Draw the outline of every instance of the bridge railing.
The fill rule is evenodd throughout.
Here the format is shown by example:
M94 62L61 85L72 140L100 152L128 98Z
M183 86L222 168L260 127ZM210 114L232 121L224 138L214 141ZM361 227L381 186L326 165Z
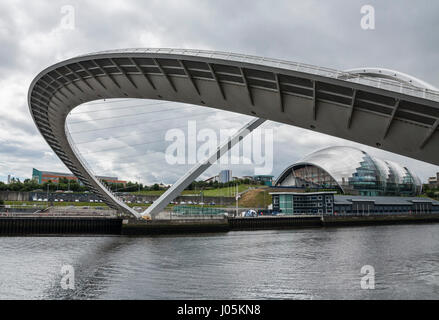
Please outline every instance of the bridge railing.
M407 84L401 83L386 79L379 79L359 74L353 78L351 73L330 68L295 62L279 59L270 58L227 52L187 49L159 48L127 48L129 49L110 50L87 54L78 57L84 57L97 54L116 53L148 53L171 54L177 54L190 56L194 56L234 61L255 64L260 64L276 68L280 68L327 77L329 78L342 79L346 81L357 83L409 95L436 101L439 101L439 92L427 89L420 88Z

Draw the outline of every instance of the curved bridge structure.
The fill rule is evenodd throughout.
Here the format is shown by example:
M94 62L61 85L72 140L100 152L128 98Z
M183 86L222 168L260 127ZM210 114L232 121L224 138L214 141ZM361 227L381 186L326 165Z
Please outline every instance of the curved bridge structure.
M100 99L121 98L157 99L211 107L257 117L304 128L372 146L434 164L439 165L439 92L408 83L396 82L391 79L377 79L369 75L335 70L279 60L229 53L195 50L163 49L127 49L95 53L76 57L56 64L42 71L34 80L29 88L28 103L33 119L39 130L52 149L70 170L103 201L110 207L140 216L108 190L95 176L77 151L66 127L66 117L76 107L87 102Z
M378 78L381 79L389 79L404 84L435 91L439 91L438 88L424 81L410 75L394 70L382 68L356 68L352 69L346 70L346 72L355 77L355 76L360 75Z

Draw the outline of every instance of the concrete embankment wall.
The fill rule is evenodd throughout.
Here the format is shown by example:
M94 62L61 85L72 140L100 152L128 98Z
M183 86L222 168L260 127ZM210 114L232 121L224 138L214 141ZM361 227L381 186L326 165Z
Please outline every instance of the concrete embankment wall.
M217 217L209 219L180 219L147 221L134 219L124 220L118 218L102 217L46 217L42 216L36 217L22 217L16 216L0 217L0 236L43 235L130 235L135 236L146 235L224 232L239 230L286 229L309 227L319 228L326 227L393 224L434 223L439 223L439 215L431 214L421 215L352 216L328 216L323 218L318 216L305 216L238 218Z
M120 235L121 233L122 219L114 218L82 218L73 217L69 218L65 217L62 218L58 217L0 217L0 236L37 235Z
M122 229L122 235L153 235L162 234L185 233L201 233L222 232L226 232L230 231L230 225L226 217L221 219L200 219L196 220L192 219L166 220L160 220L144 222L144 221L131 220L123 224Z
M308 217L310 216L297 216L293 217L289 216L283 216L281 217L268 217L246 218L233 218L229 219L230 229L233 230L242 230L273 229L277 229L299 227L321 227L322 221L320 216Z
M130 220L122 226L122 234L127 235L148 235L157 234L186 233L223 232L245 230L279 229L314 228L365 225L374 225L412 223L430 223L439 222L439 215L427 214L425 215L396 215L336 217L334 216L323 217L317 216L296 216L241 218L207 219L200 219L196 220L192 219L165 220L147 221Z
M399 224L422 223L430 223L439 222L439 215L435 214L414 214L410 215L384 215L362 216L325 216L322 221L322 225L326 227L337 226L344 226L367 225Z

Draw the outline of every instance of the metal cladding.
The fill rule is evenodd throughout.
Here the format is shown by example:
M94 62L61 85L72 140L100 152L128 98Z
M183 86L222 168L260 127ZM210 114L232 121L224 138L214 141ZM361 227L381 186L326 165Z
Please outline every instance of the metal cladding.
M66 118L72 109L84 103L95 100L117 98L155 99L185 103L225 110L300 127L361 143L439 165L439 92L401 82L286 61L231 53L196 50L174 49L123 49L89 54L62 61L42 71L34 80L29 88L28 103L33 120L46 141L71 172L111 207L136 215L134 211L109 191L95 176L77 151L66 126Z
M356 193L367 196L398 195L418 195L422 190L422 185L420 180L413 172L399 164L388 160L383 160L373 157L361 150L350 147L330 147L317 151L307 156L302 160L286 169L279 177L275 185L282 186L313 187L320 188L337 188L346 193Z

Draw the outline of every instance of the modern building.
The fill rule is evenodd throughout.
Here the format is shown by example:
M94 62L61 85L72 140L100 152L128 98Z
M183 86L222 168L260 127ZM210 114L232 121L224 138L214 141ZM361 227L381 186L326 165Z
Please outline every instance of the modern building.
M221 170L219 174L219 182L222 183L227 183L231 181L232 181L232 171L230 170Z
M424 214L434 213L439 214L439 202L433 199L420 197L385 197L381 196L375 197L348 196L344 195L336 195L334 203L334 214L343 215L393 214L411 214L426 213Z
M215 182L226 183L222 181L231 182L229 181L243 180L247 179L251 181L264 183L263 184L268 186L272 186L274 176L268 175L243 176L241 177L232 176L232 171L230 170L223 170L217 175L204 180L204 182ZM229 176L231 178L228 180ZM229 171L229 173L226 172ZM223 181L220 180L223 179Z
M288 215L299 214L313 214L324 215L333 214L334 196L335 192L317 192L309 193L287 192L275 192L271 193L273 201L273 211L281 212Z
M437 172L435 177L429 177L428 180L428 185L431 187L436 188L434 187L439 187L439 172Z
M210 183L208 182L214 182L225 183L233 181L238 180L238 177L233 177L232 175L232 171L230 170L221 170L219 174L211 177L203 181Z
M414 197L385 197L381 196L373 197L358 196L336 195L332 192L315 192L309 193L287 192L271 192L273 203L273 210L288 215L298 214L337 215L364 215L387 214L425 214L434 213L439 214L439 201L428 198Z
M272 186L273 182L273 180L274 176L270 175L255 175L254 177L253 175L253 180L259 182L263 183L263 184L268 186Z
M59 179L65 179L78 182L82 185L82 183L73 174L45 171L41 171L33 168L32 177L33 180L40 184L47 182L59 183ZM120 180L116 177L97 176L97 178L111 184L121 184L125 185L127 181Z
M342 193L366 196L386 196L393 195L398 196L402 195L411 196L419 195L422 190L422 184L419 178L415 175L413 171L397 163L391 161L379 159L371 156L364 151L351 147L329 147L310 154L300 161L286 168L278 178L274 184L278 187L292 187L316 189L326 189L337 190Z

